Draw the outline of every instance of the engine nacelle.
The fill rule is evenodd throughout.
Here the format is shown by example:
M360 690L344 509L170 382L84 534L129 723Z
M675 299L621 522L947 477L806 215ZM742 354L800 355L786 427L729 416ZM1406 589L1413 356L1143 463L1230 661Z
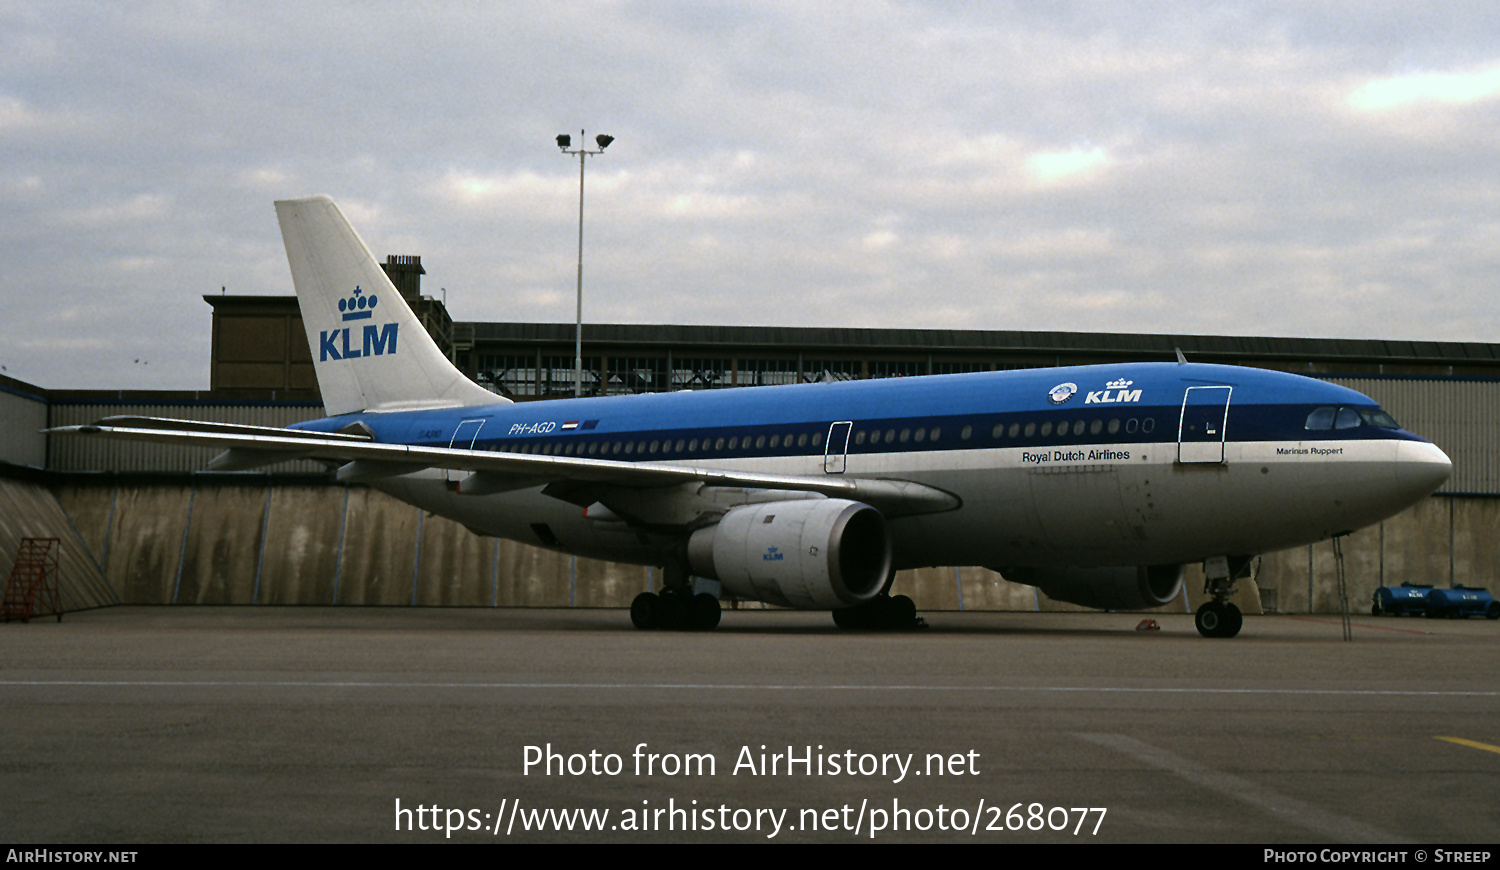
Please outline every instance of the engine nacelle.
M854 606L876 597L891 569L891 544L884 517L870 505L841 499L823 499L774 502L743 506L729 510L717 525L699 530L692 534L688 546L689 570L695 575L718 580L727 591L742 598L804 609L830 609Z
M1114 610L1135 610L1153 608L1167 604L1177 595L1182 585L1184 565L1144 565L1137 566L1014 568L998 569L1006 580L1035 586L1052 599L1094 608Z

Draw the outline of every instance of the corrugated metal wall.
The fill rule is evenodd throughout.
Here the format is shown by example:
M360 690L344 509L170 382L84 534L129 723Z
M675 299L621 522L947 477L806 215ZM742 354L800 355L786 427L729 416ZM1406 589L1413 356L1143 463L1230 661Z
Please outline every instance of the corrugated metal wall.
M1408 430L1427 438L1446 452L1454 462L1454 474L1439 493L1500 495L1500 413L1500 381L1470 379L1384 378L1328 378L1332 382L1360 391L1375 400Z
M44 399L17 391L0 388L0 462L37 468L43 467L46 460L47 437L39 431L47 426L47 405Z
M205 470L209 461L221 451L213 448L192 447L81 436L65 436L50 438L47 468L54 471L75 472L107 471L118 472L193 472ZM215 404L184 403L152 404L125 401L112 403L57 402L52 405L52 426L84 425L114 415L150 416L275 427L279 428L324 416L321 404L301 403L249 403ZM308 460L276 464L256 471L284 474L323 472L324 467Z

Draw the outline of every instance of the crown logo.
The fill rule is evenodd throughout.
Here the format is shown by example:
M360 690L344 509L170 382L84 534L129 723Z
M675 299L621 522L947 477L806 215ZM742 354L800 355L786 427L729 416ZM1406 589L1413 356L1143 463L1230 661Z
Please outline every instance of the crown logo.
M349 298L339 300L338 305L343 322L370 319L378 301L378 296L373 294L366 296L360 287L356 286Z
M1133 381L1122 378L1107 383L1106 388L1109 389L1123 389L1132 385Z

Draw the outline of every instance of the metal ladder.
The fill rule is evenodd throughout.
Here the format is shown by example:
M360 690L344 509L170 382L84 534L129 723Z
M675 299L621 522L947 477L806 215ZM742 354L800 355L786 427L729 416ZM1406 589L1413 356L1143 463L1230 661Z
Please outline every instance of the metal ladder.
M55 614L59 623L62 618L57 578L60 539L28 537L21 540L0 607L0 616L6 623L16 618L25 623L34 615Z

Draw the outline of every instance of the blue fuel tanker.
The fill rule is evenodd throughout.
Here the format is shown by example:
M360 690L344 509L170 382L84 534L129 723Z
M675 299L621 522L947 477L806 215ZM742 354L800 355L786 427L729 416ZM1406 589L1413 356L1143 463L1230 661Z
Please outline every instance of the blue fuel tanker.
M1385 615L1399 616L1404 614L1419 615L1427 613L1428 607L1428 594L1435 588L1430 584L1416 584L1405 582L1398 587L1379 587L1373 595L1372 614L1376 616Z
M1431 618L1458 618L1482 615L1489 619L1500 619L1500 602L1495 601L1486 589L1459 585L1452 588L1434 588L1427 593L1427 615Z

